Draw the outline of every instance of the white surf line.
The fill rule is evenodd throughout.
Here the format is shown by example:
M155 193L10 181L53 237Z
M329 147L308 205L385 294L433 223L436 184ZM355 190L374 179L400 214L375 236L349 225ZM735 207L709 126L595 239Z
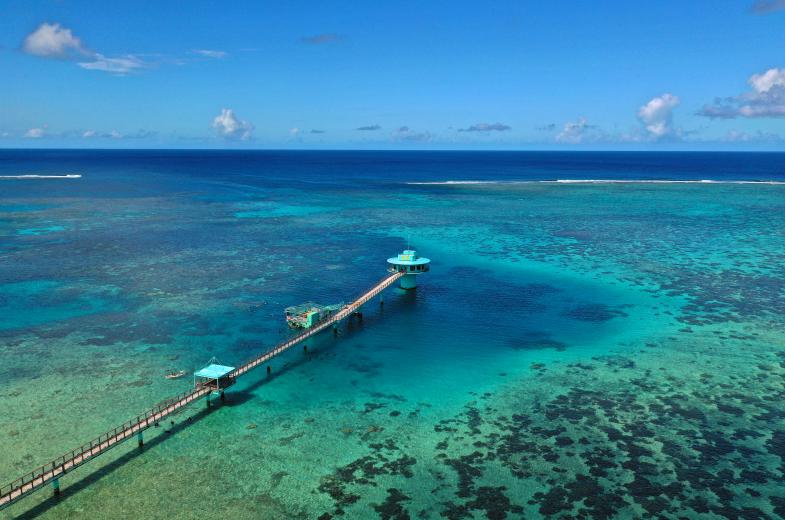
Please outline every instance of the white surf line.
M637 180L593 179L560 179L553 181L537 181L541 183L568 184L755 184L778 185L785 184L785 181L768 181L746 180L713 180L709 179L695 180L659 180L655 179L649 180Z
M509 184L513 185L518 184L720 184L736 184L785 185L785 181L732 180L732 181L702 179L704 180L658 180L632 179L628 180L618 179L558 179L554 180L542 180L520 181L497 180L481 181L474 180L466 181L457 181L407 182L408 185L460 185Z
M83 178L81 174L50 175L43 175L29 174L27 175L6 175L0 176L0 179L76 179Z

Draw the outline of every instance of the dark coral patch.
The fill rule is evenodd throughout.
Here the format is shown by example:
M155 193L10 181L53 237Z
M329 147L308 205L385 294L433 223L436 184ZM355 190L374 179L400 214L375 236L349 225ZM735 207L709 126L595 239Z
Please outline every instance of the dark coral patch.
M626 313L620 310L612 308L604 304L598 303L586 304L573 307L563 312L562 315L575 320L589 322L605 322L617 317L627 317Z

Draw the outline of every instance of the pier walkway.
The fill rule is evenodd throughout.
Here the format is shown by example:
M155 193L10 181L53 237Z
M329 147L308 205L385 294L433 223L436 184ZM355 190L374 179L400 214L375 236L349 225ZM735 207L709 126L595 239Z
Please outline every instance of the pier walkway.
M131 437L136 436L142 446L142 432L148 428L156 425L163 419L202 397L207 397L216 389L208 384L202 384L189 391L164 401L146 412L103 434L90 442L79 447L38 468L0 488L0 510L23 497L51 483L57 495L59 491L59 478L68 472L91 460ZM238 367L227 375L232 379L239 377L308 338L336 324L359 310L361 306L376 296L405 274L401 272L396 272L386 277L338 312L316 325L289 339Z

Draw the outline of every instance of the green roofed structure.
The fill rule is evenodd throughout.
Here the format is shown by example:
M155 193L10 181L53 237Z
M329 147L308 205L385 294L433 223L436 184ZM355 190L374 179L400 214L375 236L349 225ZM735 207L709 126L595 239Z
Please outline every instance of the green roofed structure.
M429 271L430 259L418 256L416 251L408 249L394 257L387 259L389 273L390 272L406 273L401 279L400 287L404 289L415 289L417 285L416 279L419 274Z

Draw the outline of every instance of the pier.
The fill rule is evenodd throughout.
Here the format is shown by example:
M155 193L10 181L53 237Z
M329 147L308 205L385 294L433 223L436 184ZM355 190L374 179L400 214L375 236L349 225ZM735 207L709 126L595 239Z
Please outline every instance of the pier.
M18 500L50 484L56 496L60 493L60 478L76 468L104 453L128 439L135 437L140 447L144 444L143 431L156 425L163 419L203 397L208 399L212 393L219 393L223 399L223 389L236 379L310 337L332 326L355 313L359 313L362 306L398 280L407 275L403 270L392 270L390 274L333 315L228 372L215 379L195 382L193 389L166 400L142 414L103 434L97 438L18 478L0 488L0 509L3 509Z

